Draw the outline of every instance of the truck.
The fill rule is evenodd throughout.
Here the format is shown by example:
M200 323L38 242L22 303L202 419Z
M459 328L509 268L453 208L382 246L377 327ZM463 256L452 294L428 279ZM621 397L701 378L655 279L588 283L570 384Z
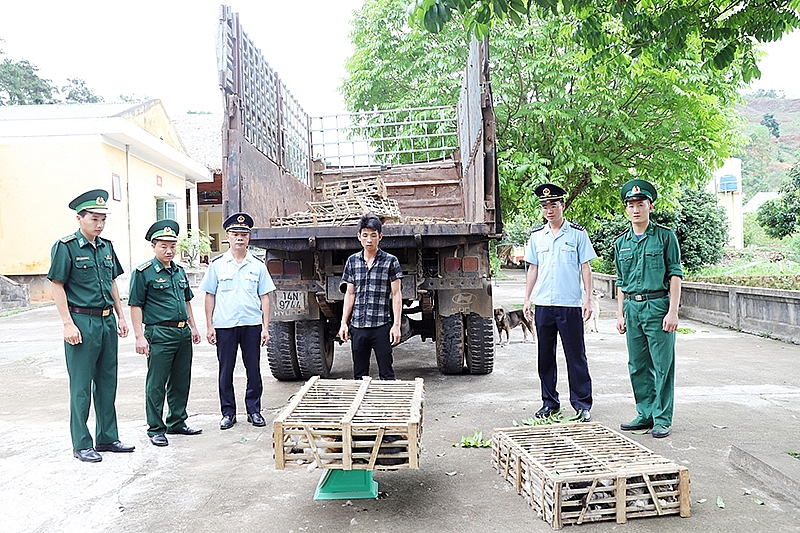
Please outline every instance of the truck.
M393 208L384 224L381 248L399 258L403 270L402 289L403 302L402 341L418 335L435 343L437 368L444 374L490 374L494 366L494 349L490 243L501 236L502 227L495 141L495 121L489 81L488 41L472 41L457 105L309 117L241 27L238 13L221 5L218 41L219 82L224 102L222 192L223 218L243 210L255 219L250 244L263 251L265 263L277 289L272 294L267 353L270 371L277 380L297 380L330 375L343 309L342 273L347 257L361 249L354 223L363 213L388 202ZM362 207L342 216L324 211L347 206L348 201L330 204L332 190ZM358 188L367 190L366 196L357 196Z

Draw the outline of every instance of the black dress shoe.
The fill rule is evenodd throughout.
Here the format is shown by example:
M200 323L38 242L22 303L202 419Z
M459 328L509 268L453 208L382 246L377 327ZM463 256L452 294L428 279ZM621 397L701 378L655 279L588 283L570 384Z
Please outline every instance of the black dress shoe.
M263 427L267 424L264 419L260 413L252 413L247 415L247 421L257 427Z
M236 415L224 415L220 423L220 429L223 430L230 429L236 422Z
M161 447L168 446L169 442L165 435L166 434L156 434L152 436L151 435L150 440L153 445Z
M177 429L169 430L166 432L170 434L193 435L197 435L202 433L204 431L201 429L194 429L187 426L182 427Z
M133 452L136 446L130 445L125 445L118 440L111 443L105 444L97 444L94 449L98 452L103 452L126 453Z
M81 450L73 450L73 456L83 462L98 462L102 461L102 456L93 448L89 448Z
M545 406L535 413L535 418L547 418L557 414L561 411L560 407L553 407Z
M581 422L591 422L591 415L590 410L586 409L575 410L577 411L575 417L576 421Z

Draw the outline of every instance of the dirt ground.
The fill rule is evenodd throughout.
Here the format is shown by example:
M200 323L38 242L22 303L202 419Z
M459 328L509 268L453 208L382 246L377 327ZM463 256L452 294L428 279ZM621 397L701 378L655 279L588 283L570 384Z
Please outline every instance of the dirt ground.
M162 532L183 531L281 532L322 531L407 532L550 531L549 527L491 466L491 450L457 448L452 445L479 429L487 438L493 430L531 416L541 405L535 364L536 343L523 341L521 328L513 330L510 344L497 346L494 373L484 376L444 376L436 370L434 344L414 339L394 350L397 379L425 378L424 428L419 470L374 473L381 494L377 500L312 500L321 471L274 469L271 426L256 428L246 423L243 405L244 374L240 363L235 378L240 422L232 429L220 432L215 351L205 341L195 349L188 424L204 429L202 436L171 436L168 448L153 447L147 439L144 415L145 359L135 353L132 335L120 342L117 408L121 441L137 445L134 454L105 454L102 463L84 464L72 458L68 424L68 393L60 324L55 308L50 306L0 318L0 514L5 532ZM746 444L784 457L789 450L799 451L800 381L800 347L688 321L680 325L691 330L678 338L675 419L672 436L657 440L646 434L628 436L690 470L692 517L639 518L620 525L610 521L579 526L584 530L640 532L669 531L745 533L800 531L800 504L776 483L760 481L736 467L727 459L732 445ZM594 393L593 420L615 429L635 415L627 370L624 338L615 331L615 302L604 297L598 332L586 336ZM274 381L264 358L263 414L269 423L303 383ZM518 271L493 285L495 304L519 308L525 290ZM349 346L338 347L332 377L350 379ZM561 356L559 389L563 405L568 408L566 374ZM201 317L202 294L195 301L196 315Z

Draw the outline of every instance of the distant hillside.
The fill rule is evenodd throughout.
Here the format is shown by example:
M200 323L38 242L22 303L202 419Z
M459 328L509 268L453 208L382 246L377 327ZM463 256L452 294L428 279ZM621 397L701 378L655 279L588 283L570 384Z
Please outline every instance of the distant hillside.
M739 112L746 121L744 133L751 139L751 143L745 148L745 153L739 155L743 161L743 191L745 195L745 201L753 197L759 191L776 191L786 176L786 171L800 160L800 99L760 98L749 98L745 105L736 106ZM779 125L779 137L775 138L764 125L760 124L766 114L771 114Z

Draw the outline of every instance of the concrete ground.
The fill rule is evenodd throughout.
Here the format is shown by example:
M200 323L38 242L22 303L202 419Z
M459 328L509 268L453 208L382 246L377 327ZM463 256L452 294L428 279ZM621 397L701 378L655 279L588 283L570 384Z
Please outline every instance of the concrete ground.
M551 529L491 466L490 449L463 449L452 446L478 429L488 438L492 430L531 416L541 405L535 365L536 343L524 343L521 328L513 330L511 343L497 347L494 373L486 376L447 376L437 373L433 343L413 340L395 349L395 369L399 379L424 378L426 395L420 470L374 473L381 494L378 500L313 501L320 470L274 470L271 425L258 429L246 423L243 406L244 376L240 364L236 376L239 423L232 429L220 432L214 349L205 342L196 347L188 424L205 430L201 436L171 436L168 448L152 447L146 436L143 392L146 369L143 357L135 354L133 335L120 342L117 408L121 440L137 446L134 454L105 454L101 464L83 464L72 457L68 425L68 387L58 315L52 306L0 318L0 528L7 532L97 532L238 531L407 532L547 531ZM657 440L648 435L630 434L631 438L690 470L692 517L637 518L623 525L607 522L582 525L583 530L641 532L668 531L746 533L800 531L800 504L794 494L800 479L800 462L785 452L800 451L800 347L693 322L683 321L680 326L694 330L678 338L675 423L671 437ZM594 385L594 420L614 429L635 415L627 373L624 337L615 331L615 301L603 299L599 331L585 337ZM264 414L269 423L303 383L275 382L264 360ZM496 305L520 305L524 289L518 270L493 286ZM332 378L352 378L348 345L338 348ZM567 408L568 390L562 356L559 388ZM201 316L202 295L194 301L196 315Z

